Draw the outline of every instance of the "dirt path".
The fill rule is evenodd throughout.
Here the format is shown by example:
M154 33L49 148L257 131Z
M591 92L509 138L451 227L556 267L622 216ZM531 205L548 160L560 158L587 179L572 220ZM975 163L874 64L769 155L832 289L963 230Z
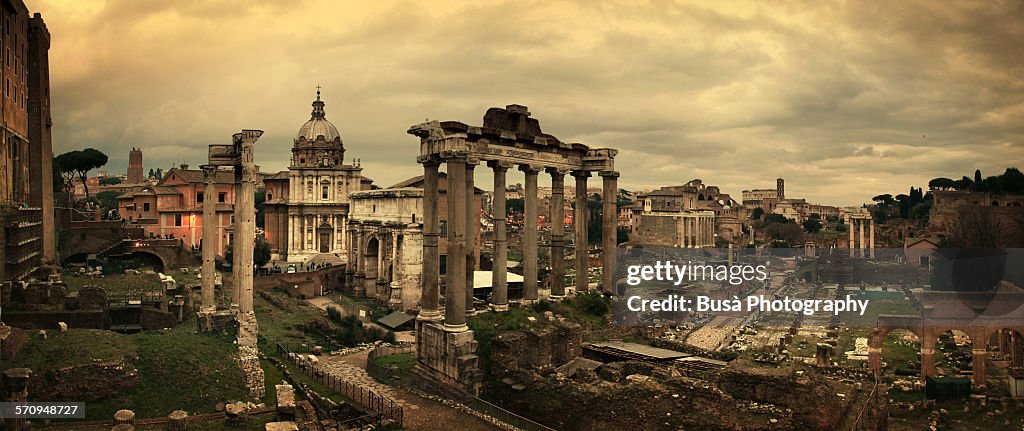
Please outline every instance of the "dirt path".
M392 399L404 409L404 428L411 430L440 431L455 430L482 431L499 430L501 429L474 415L450 407L401 388L392 387L376 381L365 372L365 367L369 350L343 356L320 355L320 367L331 374L355 384L368 388L381 395Z

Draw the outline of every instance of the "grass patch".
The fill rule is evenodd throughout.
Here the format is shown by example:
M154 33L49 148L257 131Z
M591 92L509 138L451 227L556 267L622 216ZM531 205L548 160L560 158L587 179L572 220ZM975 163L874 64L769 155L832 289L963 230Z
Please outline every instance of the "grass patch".
M133 409L139 417L160 417L178 409L193 412L213 412L217 402L249 398L237 358L237 351L231 335L193 333L190 325L183 325L171 330L144 332L128 336L138 349L138 356L133 362L139 372L139 384L119 396L90 404L88 411L89 417L108 418L116 411L123 408Z
M306 333L299 329L298 326L323 318L323 313L318 309L303 305L297 300L279 292L268 292L273 299L273 303L261 295L254 295L254 308L259 324L259 348L266 355L276 355L275 343L280 342L287 345L306 344L311 346L319 344L324 341L317 337Z
M161 291L161 286L158 274L110 274L98 279L93 279L72 271L66 271L61 278L67 286L69 293L80 291L82 287L90 285L103 287L109 295L130 295L144 292ZM198 284L200 280L195 272L183 273L176 269L164 274L172 276L180 287L189 284ZM143 270L152 268L139 268Z
M32 369L37 374L48 370L90 363L96 360L116 360L135 357L138 348L128 337L111 331L90 329L72 329L62 335L59 331L49 330L47 339L41 339L36 335L37 331L30 331L30 337L21 351L14 360L4 361L3 368L23 367Z
M89 363L95 360L112 360L123 359L138 370L138 382L136 386L113 397L89 403L85 412L88 420L109 419L119 409L131 409L141 418L165 416L175 410L203 413L215 411L216 403L227 400L248 399L248 391L244 386L232 335L194 333L194 322L186 322L174 329L144 332L128 335L104 330L72 329L66 334L57 334L54 330L46 340L32 338L14 361L5 361L4 367L30 367L34 374L41 375L61 368Z
M372 361L372 366L367 368L368 373L377 380L392 385L402 382L409 376L416 363L415 353L404 353L388 355L377 358Z

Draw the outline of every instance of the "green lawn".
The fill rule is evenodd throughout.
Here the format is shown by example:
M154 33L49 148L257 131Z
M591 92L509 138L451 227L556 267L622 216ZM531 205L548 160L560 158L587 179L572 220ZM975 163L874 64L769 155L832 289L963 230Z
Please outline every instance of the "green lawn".
M111 295L117 294L121 295L157 291L161 288L158 274L143 274L133 275L115 274L107 275L102 278L94 279L71 272L67 272L62 275L62 279L67 286L69 292L77 292L83 287L89 285L101 286ZM174 278L178 285L198 284L200 280L194 272L182 273L178 270L173 270L166 274Z
M194 322L187 322L174 329L144 332L128 335L103 330L73 329L63 336L51 330L51 336L45 340L34 338L28 342L15 360L5 362L4 367L30 367L35 375L44 375L49 370L86 363L96 360L111 360L124 359L138 370L139 380L136 386L114 397L89 403L86 410L87 419L108 419L118 410L125 408L134 410L139 417L160 417L179 409L191 412L213 412L216 402L247 398L247 391L244 387L232 335L195 333Z

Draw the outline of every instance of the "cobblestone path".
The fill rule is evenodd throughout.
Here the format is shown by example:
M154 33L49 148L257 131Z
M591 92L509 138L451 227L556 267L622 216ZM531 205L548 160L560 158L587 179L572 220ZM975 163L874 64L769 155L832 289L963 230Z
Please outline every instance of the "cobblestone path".
M369 350L359 352L343 356L324 355L319 357L319 367L329 373L352 383L362 386L391 399L404 407L404 428L409 430L442 431L454 430L483 431L499 430L502 429L474 415L445 405L437 401L423 397L415 393L378 382L365 372L365 365Z

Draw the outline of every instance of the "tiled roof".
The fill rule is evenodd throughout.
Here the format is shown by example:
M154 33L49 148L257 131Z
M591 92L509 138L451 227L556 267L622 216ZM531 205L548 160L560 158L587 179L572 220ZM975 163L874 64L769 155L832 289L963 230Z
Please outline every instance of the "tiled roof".
M183 181L189 183L205 183L205 175L202 170L193 170L189 169L171 168L160 182L162 185L171 175L175 175ZM219 169L215 177L215 183L224 184L234 184L234 172L230 170Z

